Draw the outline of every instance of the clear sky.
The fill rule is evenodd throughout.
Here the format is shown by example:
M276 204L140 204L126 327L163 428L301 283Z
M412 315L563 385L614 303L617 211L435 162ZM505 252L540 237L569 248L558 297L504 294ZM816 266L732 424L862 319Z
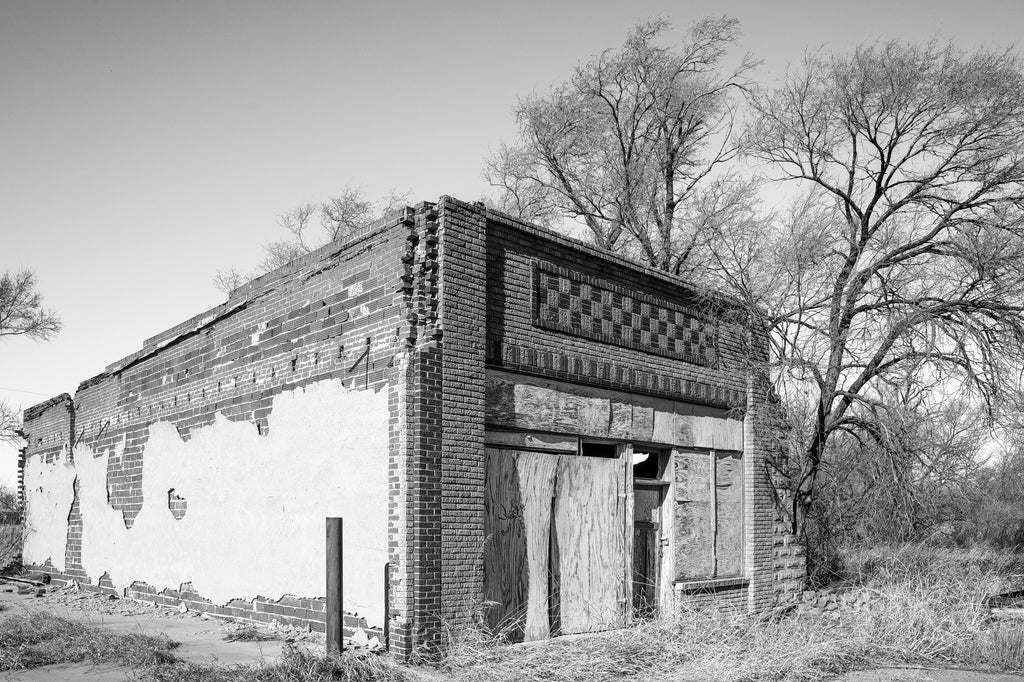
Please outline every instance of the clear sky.
M275 216L298 203L321 200L347 183L361 186L370 197L408 190L415 201L447 194L473 201L487 193L479 173L488 150L515 134L510 110L517 96L564 79L576 63L605 48L618 46L635 20L661 14L681 29L706 14L735 16L743 23L744 48L765 61L758 76L767 82L814 45L840 50L861 42L888 38L923 40L936 34L965 46L1012 45L1024 32L1024 0L862 0L856 3L819 0L722 0L710 3L653 0L570 2L457 2L241 2L0 0L0 272L26 267L35 270L47 303L62 315L65 330L50 344L15 339L0 343L0 399L24 408L75 387L110 363L140 348L143 340L223 300L210 278L218 268L255 265L265 242L279 237ZM16 481L16 451L0 446L0 484Z

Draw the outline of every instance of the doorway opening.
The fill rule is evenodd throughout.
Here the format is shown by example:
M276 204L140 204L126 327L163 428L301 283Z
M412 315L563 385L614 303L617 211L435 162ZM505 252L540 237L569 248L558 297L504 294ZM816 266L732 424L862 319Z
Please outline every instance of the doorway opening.
M639 619L649 619L657 615L663 540L662 535L664 524L662 508L669 483L663 480L668 460L667 453L635 449L633 463L633 532L632 603L633 617Z

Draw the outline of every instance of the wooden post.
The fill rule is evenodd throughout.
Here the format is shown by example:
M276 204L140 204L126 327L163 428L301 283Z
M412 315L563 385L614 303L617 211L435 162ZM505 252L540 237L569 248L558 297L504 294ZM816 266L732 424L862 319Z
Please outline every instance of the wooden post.
M383 629L385 648L390 651L390 630L389 628L390 614L389 608L390 604L390 562L384 564L384 618Z
M633 591L634 587L633 566L634 542L634 515L635 499L633 475L633 443L624 443L618 445L616 449L623 466L623 493L624 509L623 522L624 544L624 568L625 600L623 617L626 624L633 622Z
M327 517L326 522L326 640L328 653L344 651L344 641L343 628L344 622L343 599L343 519L339 517Z

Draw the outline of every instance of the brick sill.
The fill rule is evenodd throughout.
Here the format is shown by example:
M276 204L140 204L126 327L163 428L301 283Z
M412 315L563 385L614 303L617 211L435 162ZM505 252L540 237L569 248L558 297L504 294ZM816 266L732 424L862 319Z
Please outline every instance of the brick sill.
M676 593L691 594L712 593L728 589L745 587L749 585L749 578L741 577L732 577L728 578L722 578L695 580L677 581L673 583Z

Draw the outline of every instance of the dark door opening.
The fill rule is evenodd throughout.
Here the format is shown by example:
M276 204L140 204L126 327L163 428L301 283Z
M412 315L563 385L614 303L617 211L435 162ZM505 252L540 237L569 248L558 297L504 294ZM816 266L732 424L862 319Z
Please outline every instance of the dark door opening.
M634 618L652 618L657 614L659 585L659 568L661 561L661 512L664 486L655 482L651 483L636 481L634 485L634 499L632 604Z

